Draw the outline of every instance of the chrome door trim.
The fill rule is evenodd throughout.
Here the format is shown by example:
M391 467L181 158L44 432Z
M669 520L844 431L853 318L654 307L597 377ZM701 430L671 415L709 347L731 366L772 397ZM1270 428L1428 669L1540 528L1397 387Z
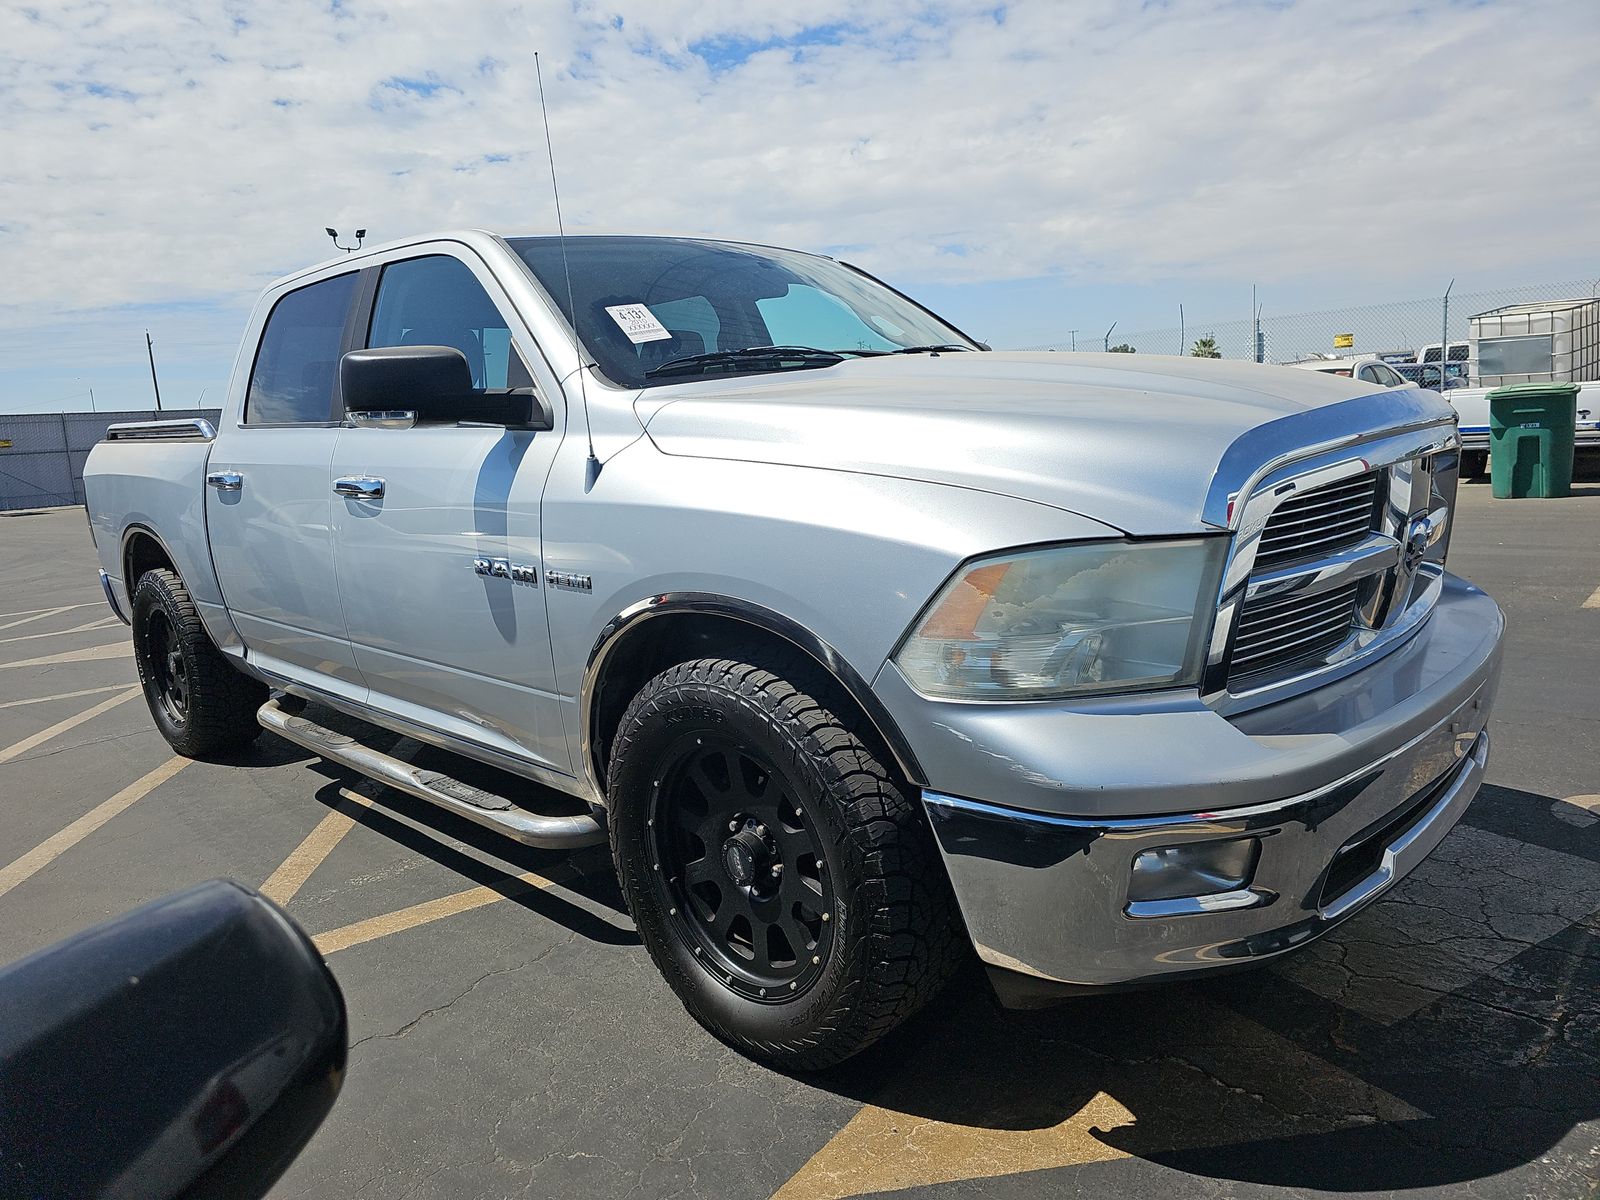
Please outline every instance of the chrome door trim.
M216 428L208 419L198 418L177 419L116 423L108 426L105 435L105 440L112 441L210 442L215 440Z
M232 471L216 471L207 473L205 478L206 484L220 492L236 492L242 490L244 482L244 477L241 473Z
M379 477L359 476L340 477L334 481L333 489L336 494L343 497L360 500L375 500L382 499L385 493L385 480Z

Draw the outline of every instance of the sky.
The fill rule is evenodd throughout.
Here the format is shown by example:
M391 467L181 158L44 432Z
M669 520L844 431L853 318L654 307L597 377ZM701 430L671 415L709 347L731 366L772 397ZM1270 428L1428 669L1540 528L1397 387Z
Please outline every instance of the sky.
M1459 290L1600 276L1600 96L1593 55L1600 36L1597 0L1270 0L1021 0L789 0L537 0L485 3L120 0L21 6L0 7L0 413L151 406L147 328L168 407L218 402L250 304L271 279L336 254L323 229L367 227L376 242L458 226L535 233L555 227L533 56L540 53L568 230L667 232L767 241L841 256L900 286L999 348L1067 341L1068 331L1167 327L1183 303L1191 327L1248 314L1252 284L1269 313L1436 296L1453 277Z

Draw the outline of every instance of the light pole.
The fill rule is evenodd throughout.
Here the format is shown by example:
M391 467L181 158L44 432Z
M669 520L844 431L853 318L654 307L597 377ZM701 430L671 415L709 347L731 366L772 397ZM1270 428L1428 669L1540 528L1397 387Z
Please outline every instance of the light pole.
M1074 352L1076 351L1076 334L1079 330L1073 329L1069 331L1071 338L1071 347Z
M1447 370L1449 346L1448 331L1448 302L1450 292L1453 288L1454 279L1452 279L1443 296L1442 311L1442 324L1439 369L1439 384L1441 393L1446 390Z
M331 227L325 227L325 232L333 241L336 247L348 253L360 248L367 233L366 229L355 229L356 244L352 246L346 246L340 243L338 231Z
M1114 321L1105 334L1103 341L1103 349L1109 353L1109 339L1111 332L1115 329L1117 322Z

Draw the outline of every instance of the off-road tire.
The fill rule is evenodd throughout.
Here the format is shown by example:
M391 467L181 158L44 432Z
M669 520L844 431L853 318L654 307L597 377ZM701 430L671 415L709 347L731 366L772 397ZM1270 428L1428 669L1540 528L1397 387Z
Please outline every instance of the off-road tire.
M623 893L652 959L692 1015L713 1034L747 1055L793 1071L817 1070L839 1063L885 1035L936 996L969 954L945 872L921 808L865 739L837 714L849 711L809 658L762 654L763 665L732 659L702 659L674 666L645 684L624 713L613 743L608 774L612 849ZM652 829L664 767L684 738L729 738L774 766L775 774L806 794L800 798L832 875L827 957L800 993L757 1001L714 973L716 962L695 951L697 917L677 917L672 886L663 876L661 843Z
M180 578L168 569L152 569L141 576L133 589L131 621L136 664L147 703L159 731L176 753L195 759L242 748L254 741L261 731L254 714L269 694L265 686L238 671L214 645L203 625L194 602ZM177 712L164 692L165 647L181 661L184 704Z

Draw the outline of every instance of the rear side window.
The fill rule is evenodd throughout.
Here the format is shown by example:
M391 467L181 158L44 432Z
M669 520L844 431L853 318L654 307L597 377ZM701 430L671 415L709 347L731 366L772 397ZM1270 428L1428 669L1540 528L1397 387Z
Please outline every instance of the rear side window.
M460 350L468 363L475 389L498 389L532 386L532 377L513 344L507 322L467 265L452 256L430 256L396 262L385 267L381 277L367 345L373 347L420 345L442 345Z
M249 424L327 423L334 418L336 380L346 323L358 278L354 271L290 292L277 302L268 318L254 365L245 404L245 421Z

